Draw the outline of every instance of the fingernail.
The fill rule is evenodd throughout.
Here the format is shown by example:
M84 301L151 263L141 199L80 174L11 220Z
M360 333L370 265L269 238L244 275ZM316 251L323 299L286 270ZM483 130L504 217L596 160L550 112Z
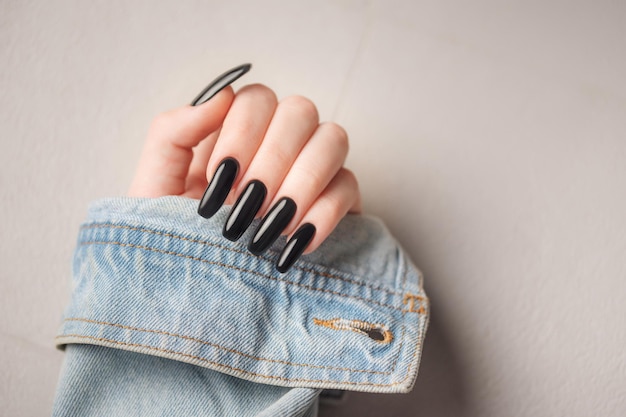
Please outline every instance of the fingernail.
M202 217L209 218L213 216L220 208L226 199L236 178L239 166L238 162L232 158L225 158L218 167L201 200L198 208L198 212Z
M258 211L261 207L268 191L262 181L254 180L249 182L244 191L239 197L232 209L224 226L223 232L223 236L232 241L238 240L254 219Z
M251 68L251 64L247 63L234 68L222 74L213 81L191 102L191 106L197 106L204 103L209 100L224 88L232 83L249 71Z
M282 251L276 264L276 268L279 272L283 273L287 272L298 258L300 257L315 235L316 229L314 225L310 223L304 224L295 232Z
M249 251L258 256L267 249L280 235L285 228L289 223L295 214L297 207L295 203L291 198L283 197L275 204L259 225L248 247Z

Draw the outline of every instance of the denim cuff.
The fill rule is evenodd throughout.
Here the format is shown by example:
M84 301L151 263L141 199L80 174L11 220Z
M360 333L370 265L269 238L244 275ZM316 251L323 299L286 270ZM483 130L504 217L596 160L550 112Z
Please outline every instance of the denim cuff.
M301 258L287 274L279 274L274 267L276 258L286 241L280 238L268 252L258 257L245 249L251 232L232 243L220 235L229 209L225 207L209 220L195 214L198 201L181 197L152 198L116 198L100 200L91 205L86 222L81 226L73 266L73 294L55 343L61 348L67 344L92 344L158 356L193 364L254 382L289 387L304 387L388 393L409 392L417 374L429 312L428 300L423 290L421 275L382 223L374 217L347 215L328 239L314 252Z

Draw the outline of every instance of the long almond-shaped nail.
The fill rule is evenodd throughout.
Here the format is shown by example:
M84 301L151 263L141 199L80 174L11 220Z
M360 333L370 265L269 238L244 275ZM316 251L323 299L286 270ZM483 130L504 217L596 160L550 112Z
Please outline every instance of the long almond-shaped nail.
M202 217L209 218L213 216L221 207L226 199L236 178L239 167L238 162L232 158L225 158L218 167L211 181L205 191L198 208L198 212Z
M251 64L247 63L229 70L218 77L213 81L203 90L198 95L191 103L192 106L197 106L204 103L209 100L224 88L232 83L249 71L251 67Z
M260 180L251 180L248 184L233 207L224 226L223 233L224 237L232 241L238 240L250 225L264 202L267 192L265 185Z
M249 251L256 255L263 253L280 235L285 228L289 223L295 214L297 207L295 203L291 198L283 197L275 204L261 222L248 246Z
M316 229L314 225L310 223L305 223L297 230L289 240L283 249L276 264L276 268L279 272L284 273L288 271L294 263L302 254L309 244L315 235Z

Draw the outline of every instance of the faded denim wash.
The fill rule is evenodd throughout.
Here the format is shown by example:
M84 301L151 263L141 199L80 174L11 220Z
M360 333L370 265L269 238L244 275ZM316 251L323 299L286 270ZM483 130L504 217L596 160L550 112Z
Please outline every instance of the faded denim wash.
M256 257L245 249L251 234L247 233L237 242L231 242L221 236L227 207L208 220L196 215L197 200L180 197L165 197L153 199L135 198L104 199L93 204L80 231L73 266L73 295L55 343L67 351L54 409L56 416L193 415L264 415L307 416L316 414L319 390L326 388L383 393L410 392L416 377L430 309L420 274L381 222L369 216L347 216L318 250L301 258L286 275L274 270L275 258L286 241L282 238L265 254Z

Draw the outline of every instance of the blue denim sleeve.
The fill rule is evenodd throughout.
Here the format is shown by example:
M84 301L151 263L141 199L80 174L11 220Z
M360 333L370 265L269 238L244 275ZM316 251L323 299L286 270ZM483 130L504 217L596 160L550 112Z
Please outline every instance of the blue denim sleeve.
M67 351L55 402L54 415L171 415L272 415L307 416L316 414L316 399L321 389L334 389L386 393L410 392L416 378L429 312L428 300L423 290L421 275L381 222L369 216L347 216L318 250L301 258L287 274L279 274L273 265L285 239L280 240L265 254L257 257L246 250L247 234L237 243L222 238L221 231L227 212L224 208L208 221L196 214L197 201L177 196L152 199L122 198L100 200L92 205L79 234L73 267L73 294L55 343Z

